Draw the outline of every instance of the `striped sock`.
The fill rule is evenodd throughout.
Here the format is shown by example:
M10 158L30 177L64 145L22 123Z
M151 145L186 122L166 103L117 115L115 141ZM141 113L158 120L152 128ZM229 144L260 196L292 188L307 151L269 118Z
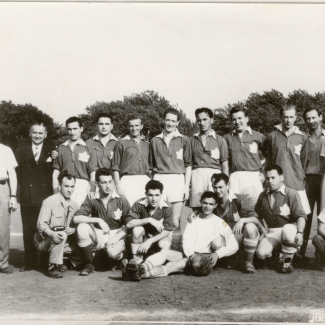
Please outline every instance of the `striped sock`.
M252 262L253 260L257 245L258 245L258 238L254 239L246 238L244 238L243 242L246 255L246 262Z
M145 273L157 266L159 266L165 263L165 261L166 261L164 256L162 253L158 252L158 253L152 255L147 258L144 263L141 264L141 267L143 271L143 273Z
M141 277L144 278L153 278L164 277L168 276L167 270L165 266L159 265L161 266L157 266L143 274L142 275Z

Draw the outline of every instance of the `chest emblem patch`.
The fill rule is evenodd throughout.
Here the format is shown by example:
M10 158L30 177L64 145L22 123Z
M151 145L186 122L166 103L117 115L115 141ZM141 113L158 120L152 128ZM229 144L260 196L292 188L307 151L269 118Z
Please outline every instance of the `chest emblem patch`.
M90 155L88 155L88 153L86 151L82 153L79 153L79 159L78 157L79 161L85 162L88 162L90 157Z
M251 143L253 144L249 144L249 150L250 152L255 154L256 153L258 152L258 146L256 142Z
M114 210L114 219L116 220L120 220L122 215L122 211L119 207L115 212Z
M211 150L211 157L214 159L218 160L220 157L220 152L218 148Z
M240 217L238 212L237 212L233 214L234 221L236 221L236 222L240 220Z
M114 152L113 151L109 151L109 157L112 161L113 157Z
M49 158L45 161L48 162L52 162L52 158L51 157L47 157Z
M290 214L290 210L289 206L285 203L282 207L278 208L280 209L280 215L283 216L288 216Z
M182 160L183 158L183 148L179 149L181 150L176 151L176 155L177 159L178 159Z
M222 222L223 226L226 227L229 225L225 222Z
M301 144L293 146L295 147L294 153L298 155L299 156L301 151L302 145L303 144Z

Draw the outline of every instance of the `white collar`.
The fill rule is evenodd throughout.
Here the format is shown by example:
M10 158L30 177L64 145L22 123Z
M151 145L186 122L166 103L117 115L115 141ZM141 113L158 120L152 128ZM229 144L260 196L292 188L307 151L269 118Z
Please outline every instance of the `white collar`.
M121 139L124 140L131 140L138 141L132 138L128 135L123 138ZM140 140L142 140L146 142L148 141L146 141L144 136L140 136Z
M120 198L121 197L118 193L113 190L112 193L111 197L112 199L116 198ZM103 199L101 198L99 192L98 194L97 192L95 197L98 199Z
M109 141L114 140L118 141L118 140L111 132ZM97 133L93 138L93 140L101 141Z
M303 135L303 134L296 125L295 127L294 125L294 131L292 133ZM278 124L280 125L276 125L275 128L284 133L282 124Z
M244 129L243 134L246 130L251 136L252 134L252 130L250 126L247 126L245 130ZM237 134L236 130L234 130L233 129L232 134Z
M279 192L283 194L284 196L285 194L285 190L286 188L284 184L282 184L282 186L275 192ZM270 194L269 191L269 189L267 189L266 193L269 194Z
M77 144L79 145L86 146L86 144L83 140L83 139L80 138L75 144L77 145ZM70 141L68 139L67 141L62 144L62 145L66 146L70 145Z
M212 128L212 131L206 136L212 136L215 140L216 138L216 133ZM196 133L195 132L194 137L199 137L200 135L199 131L198 133Z
M183 136L179 131L177 127L173 133L173 137L172 138L180 137L184 137ZM161 134L157 135L156 137L163 139L164 137L164 129Z
M321 129L321 136L324 136L325 138L325 130L323 129ZM308 132L309 137L310 135L309 130Z
M164 207L169 207L169 205L162 199L161 199L159 204L159 208L162 209ZM145 199L139 202L139 204L141 204L145 206L146 208L149 204L149 201L147 197Z

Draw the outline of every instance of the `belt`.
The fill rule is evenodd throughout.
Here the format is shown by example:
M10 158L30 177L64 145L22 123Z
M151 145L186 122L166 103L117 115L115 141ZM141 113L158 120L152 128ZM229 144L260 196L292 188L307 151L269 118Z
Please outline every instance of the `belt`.
M7 184L7 179L2 179L4 180L0 180L0 184L3 185Z

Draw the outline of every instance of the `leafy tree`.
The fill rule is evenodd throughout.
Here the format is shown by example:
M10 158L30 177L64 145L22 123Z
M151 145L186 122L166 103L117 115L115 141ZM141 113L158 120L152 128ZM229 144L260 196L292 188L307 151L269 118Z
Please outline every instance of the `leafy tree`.
M112 133L118 137L123 137L129 133L126 121L128 115L133 114L138 114L142 116L144 124L143 133L149 141L153 137L161 132L163 128L163 114L166 109L171 108L177 108L177 106L170 104L165 98L160 96L155 91L145 91L143 92L129 96L125 96L123 100L113 101L108 103L104 102L97 102L89 107L86 108L86 113L78 115L83 120L84 130L84 137L87 139L93 136L97 133L97 118L99 114L104 112L112 116L114 127ZM180 117L179 129L181 133L190 136L194 133L194 126L184 113L180 109L181 119Z
M36 107L30 104L16 105L11 102L2 101L0 104L0 142L9 146L14 150L19 146L29 142L29 131L30 127L34 122L43 123L47 126L48 133L47 140L53 144L57 144L60 134L60 125L55 123L51 117L40 110Z

